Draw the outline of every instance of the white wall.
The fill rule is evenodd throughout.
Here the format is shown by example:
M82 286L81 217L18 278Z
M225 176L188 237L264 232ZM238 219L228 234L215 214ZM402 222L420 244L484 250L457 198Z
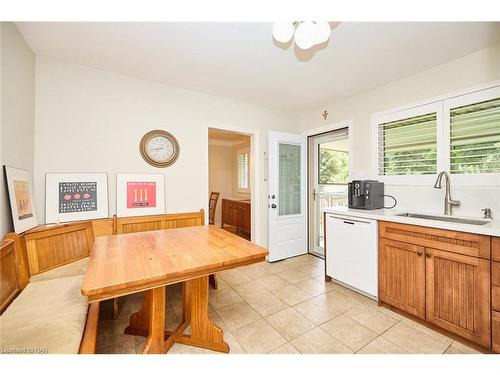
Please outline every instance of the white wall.
M491 48L482 50L423 72L341 101L326 104L314 110L301 114L300 119L300 128L304 131L347 120L353 120L353 171L352 178L372 178L373 146L371 127L371 118L372 114L433 97L456 91L484 83L500 79L500 44ZM477 216L481 214L480 209L484 207L491 207L495 215L500 218L500 186L477 188L470 186L452 186L452 197L462 201L462 206L455 210L456 214ZM414 187L410 186L386 186L386 193L395 195L400 201L400 207L441 212L443 203L444 191L435 189L431 186ZM326 122L321 115L325 109L330 113Z
M7 191L4 180L3 164L33 171L34 163L34 147L35 75L35 56L13 23L2 22L0 27L1 33L1 98L0 165L1 169L0 184L0 239L7 232L13 230Z
M208 209L208 127L223 128L231 127L235 130L257 129L259 133L259 151L261 155L267 148L267 130L298 131L297 118L256 106L188 91L85 67L68 64L58 61L37 57L36 70L35 157L35 176L36 204L41 220L45 217L45 196L44 177L46 172L96 172L103 171L109 173L109 199L110 215L116 212L115 191L116 172L165 173L166 205L167 212L176 212ZM178 139L180 146L180 159L172 166L165 169L157 169L145 163L139 154L138 145L141 138L146 132L153 129L163 129L169 131ZM260 200L261 213L260 224L261 244L267 244L267 187L264 182L264 159L261 158L259 179L261 183Z
M233 154L233 146L227 145L214 145L212 143L209 147L209 193L212 191L220 192L219 199L216 208L215 221L215 225L220 226L221 224L222 199L231 199L233 196L233 187L232 183L233 177L233 162L232 158Z

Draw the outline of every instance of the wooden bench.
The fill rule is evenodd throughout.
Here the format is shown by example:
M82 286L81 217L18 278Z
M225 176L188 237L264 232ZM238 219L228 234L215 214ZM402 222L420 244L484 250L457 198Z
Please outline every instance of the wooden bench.
M43 337L42 333L37 333L37 329L44 329L36 325L36 319L51 323L64 315L63 311L74 309L75 317L85 309L86 317L77 319L69 331L77 334L68 336L61 332L60 339L69 343L57 341L57 327L53 328L55 332L49 338L53 339L52 348L47 348L48 352L58 352L87 354L95 353L99 315L99 302L88 305L80 292L81 283L88 261L95 237L102 236L200 225L204 225L204 210L197 212L118 218L103 219L52 225L41 225L20 235L13 233L7 234L1 244L1 263L0 272L1 280L0 307L2 330L9 333L9 327L15 330L18 315L35 322L30 328L33 343L37 337ZM7 350L9 345L13 351L18 350L17 343L27 346L30 342L28 337L21 337L16 332L8 337L3 333L4 337L0 336L0 347ZM35 297L54 298L53 310ZM69 294L71 298L70 306L59 305ZM211 275L210 282L213 287L217 287L216 275ZM118 317L118 301L114 299L114 316ZM75 337L79 337L80 343L77 349L75 345ZM64 290L65 295L61 296L60 290Z
M88 304L87 299L79 293L93 243L93 231L91 222L49 227L41 226L20 235L9 233L0 246L1 260L0 264L1 284L0 302L1 310L0 323L2 327L0 343L3 352L20 353L80 353L89 354L95 352L99 311L99 303Z

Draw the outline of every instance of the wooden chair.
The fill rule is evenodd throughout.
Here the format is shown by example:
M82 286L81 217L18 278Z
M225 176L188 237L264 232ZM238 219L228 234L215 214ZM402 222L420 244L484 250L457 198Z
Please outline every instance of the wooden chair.
M209 223L210 225L214 225L215 216L217 203L220 195L220 192L211 192L209 203Z

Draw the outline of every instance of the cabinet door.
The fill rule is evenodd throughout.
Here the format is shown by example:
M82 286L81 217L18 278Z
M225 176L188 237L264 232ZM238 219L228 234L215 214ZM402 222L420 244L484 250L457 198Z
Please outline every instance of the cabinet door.
M491 342L490 329L490 310L491 306L490 297L490 262L486 260L439 250L426 248L426 284L427 288L426 311L426 320L456 334L460 335L485 347L489 347Z
M379 296L380 300L420 318L425 318L425 268L424 247L381 238L379 242Z
M238 221L238 228L243 231L249 233L250 233L251 229L250 220L250 205L246 204L242 204L241 207L240 215Z
M500 353L500 312L494 311L492 311L492 350L497 353Z

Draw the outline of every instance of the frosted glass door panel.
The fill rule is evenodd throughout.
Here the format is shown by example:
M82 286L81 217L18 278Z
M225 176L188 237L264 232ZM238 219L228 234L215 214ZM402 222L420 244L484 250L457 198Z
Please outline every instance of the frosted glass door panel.
M278 216L284 216L301 214L301 145L283 143L279 143L279 183L278 206Z

